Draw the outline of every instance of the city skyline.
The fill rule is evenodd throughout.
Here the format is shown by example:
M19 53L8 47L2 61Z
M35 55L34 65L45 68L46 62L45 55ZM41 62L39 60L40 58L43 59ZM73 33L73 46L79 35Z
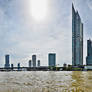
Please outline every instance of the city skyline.
M10 55L8 54L5 55L5 62L4 60L5 63L3 67L0 67L2 70L2 68L5 69L10 69L8 68L13 69L14 67L17 67L19 69L21 67L27 67L31 68L42 67L48 67L49 66L54 67L58 66L56 64L56 53L48 53L48 65L47 66L45 65L46 66L41 66L41 64L40 60L37 59L37 55L32 55L32 60L30 60L29 59L28 64L29 65L25 66L26 65L20 66L20 62L18 62L17 66L16 66L11 62L10 61Z
M0 31L0 40L1 44L0 49L0 66L3 66L4 64L4 55L6 54L10 54L12 58L11 59L10 61L16 65L20 61L21 64L26 66L28 65L27 61L30 59L32 54L37 54L39 60L40 59L42 62L43 60L42 65L46 65L48 64L47 60L48 58L47 57L49 52L55 52L57 55L57 64L63 65L63 63L66 63L71 64L72 62L72 20L71 22L72 16L72 0L66 1L68 0L50 0L47 2L45 3L49 3L48 5L48 9L46 9L46 11L48 10L47 16L45 20L41 20L40 22L35 20L34 19L31 15L31 13L30 2L25 0L10 0L2 1L4 0L0 1ZM87 45L86 42L90 37L91 39L91 32L92 26L91 28L92 21L91 17L92 13L91 14L92 8L91 6L92 2L92 1L88 0L85 1L85 2L82 0L73 0L74 5L76 9L77 10L78 10L82 20L84 24L84 65L86 60L87 59L85 59L87 55L86 52ZM68 3L68 5L70 6L66 7ZM40 44L43 43L45 44Z
M1 25L3 24L2 29L0 29L1 30L3 30L1 35L2 35L3 39L4 37L3 41L0 41L2 45L0 51L1 51L0 58L0 65L4 66L3 65L3 61L4 62L3 56L8 53L9 54L10 54L12 58L11 59L12 63L16 63L13 65L17 65L17 64L20 60L21 65L28 65L27 61L30 59L32 54L37 54L39 60L40 59L42 62L43 60L42 65L48 65L48 53L50 52L55 53L53 52L57 53L57 59L58 57L57 64L59 63L61 65L65 62L71 63L71 54L69 54L65 56L64 55L71 51L71 39L67 39L72 37L69 35L71 31L69 29L71 29L70 24L71 26L70 20L71 16L71 4L73 2L61 0L55 1L57 0L46 0L48 4L48 7L46 4L48 11L46 19L41 20L39 21L34 20L34 19L31 15L31 11L30 7L32 2L29 1L31 0L12 0L0 1L1 10L2 14L0 17L2 18ZM68 4L70 5L68 8L64 6ZM67 23L62 21L68 21ZM67 33L67 28L69 30ZM67 49L67 45L69 46ZM67 16L64 18L62 17ZM67 27L66 29L66 25ZM42 11L43 13L43 10ZM66 11L68 12L65 12Z
M92 90L92 35L92 0L0 0L0 92L78 92L91 92Z

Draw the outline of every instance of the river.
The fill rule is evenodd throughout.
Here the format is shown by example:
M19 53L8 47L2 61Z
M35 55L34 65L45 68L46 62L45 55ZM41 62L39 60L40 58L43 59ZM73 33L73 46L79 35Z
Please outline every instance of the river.
M69 71L60 71L56 72L52 71L32 71L28 72L26 71L24 72L0 72L0 92L92 92L92 73L90 70L89 72L75 71L71 72L73 71L67 72Z

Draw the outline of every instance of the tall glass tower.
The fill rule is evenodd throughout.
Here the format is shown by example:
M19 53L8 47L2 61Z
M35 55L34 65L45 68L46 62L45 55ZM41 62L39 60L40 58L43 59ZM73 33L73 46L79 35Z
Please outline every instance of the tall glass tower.
M29 67L32 67L32 62L33 61L29 60Z
M38 60L38 67L40 67L40 60Z
M36 55L32 55L32 57L33 67L36 67Z
M56 66L56 54L54 53L49 53L48 56L48 62L49 66Z
M83 65L83 22L82 24L81 19L77 10L76 12L72 3L72 65L74 66L78 66Z
M89 40L87 40L87 54L86 61L86 65L92 65L92 42L89 38Z
M5 55L5 68L9 68L10 67L9 60L9 55Z

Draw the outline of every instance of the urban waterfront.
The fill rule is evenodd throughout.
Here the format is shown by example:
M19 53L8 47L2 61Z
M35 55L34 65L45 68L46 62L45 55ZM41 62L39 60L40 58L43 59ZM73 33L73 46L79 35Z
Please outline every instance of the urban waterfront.
M0 92L92 92L92 72L90 71L86 72L86 71L81 72L83 71L61 71L57 72L53 71L44 71L46 72L40 71L35 71L27 72L29 71L24 71L22 72L0 72Z
M0 30L1 30L0 35L1 39L0 44L1 42L0 49L0 92L92 92L92 48L91 21L92 23L91 16L92 14L90 10L92 10L90 3L92 4L91 0L86 0L86 3L82 0L65 0L11 0L1 0L0 3L0 25L1 23ZM84 16L88 14L90 16ZM4 56L5 54L5 58L4 60ZM70 5L67 7L65 6Z

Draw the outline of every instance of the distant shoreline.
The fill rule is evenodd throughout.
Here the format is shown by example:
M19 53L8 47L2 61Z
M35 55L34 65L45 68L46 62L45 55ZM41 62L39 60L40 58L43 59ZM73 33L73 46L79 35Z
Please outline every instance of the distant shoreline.
M12 67L6 68L5 67L1 68L0 69L1 72L5 72L6 70L6 72L13 71L92 71L91 67L90 69L86 68L84 67L86 66L74 66L70 65L66 67L59 67L51 66L53 67L47 66L33 67L14 67L10 68Z

